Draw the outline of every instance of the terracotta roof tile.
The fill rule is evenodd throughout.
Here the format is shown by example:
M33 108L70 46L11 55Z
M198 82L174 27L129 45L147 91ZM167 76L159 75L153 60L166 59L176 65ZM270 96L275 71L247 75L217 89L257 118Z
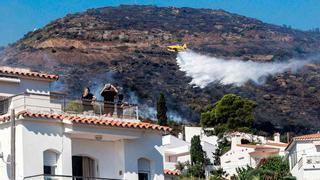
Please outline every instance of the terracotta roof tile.
M6 115L4 115L0 117L0 122L6 122L10 121L10 116Z
M292 139L288 145L285 150L287 150L291 148L295 141L299 141L310 140L319 140L320 138L320 133L313 133L315 134L310 134L299 136L297 136L293 138Z
M164 174L178 176L181 174L180 171L176 170L174 170L164 169Z
M37 78L41 78L53 80L58 80L59 78L59 76L57 75L50 74L39 72L34 72L27 69L15 68L5 67L1 66L3 67L0 67L0 74L5 74L17 76L21 76Z
M108 120L105 116L103 119L96 117L84 117L73 115L54 114L50 113L34 113L26 111L23 111L19 113L18 112L17 117L21 116L24 117L44 118L53 119L66 120L72 122L86 124L92 124L110 126L128 128L129 128L150 129L164 131L171 131L171 128L166 126L162 126L155 124L140 122L130 122L118 120ZM0 116L0 122L5 122L10 121L10 116Z
M305 140L316 139L320 139L320 133L314 133L316 134L311 134L299 136L294 137L293 139L296 140Z

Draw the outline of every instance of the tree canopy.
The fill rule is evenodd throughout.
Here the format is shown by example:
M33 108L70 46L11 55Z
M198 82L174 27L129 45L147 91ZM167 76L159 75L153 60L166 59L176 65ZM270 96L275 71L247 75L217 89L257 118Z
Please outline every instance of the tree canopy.
M201 143L200 136L193 136L191 140L190 154L191 158L191 165L189 168L190 173L194 176L198 177L202 177L204 176L205 158L205 153L203 149L202 148Z
M201 145L200 137L198 136L193 136L191 140L190 154L191 156L191 165L198 164L198 163L203 164L205 160L204 152Z
M255 102L251 100L245 99L240 96L233 94L226 94L210 108L206 111L201 114L201 125L204 127L214 127L216 135L222 134L227 131L249 131L253 125L254 119L253 110L256 106Z
M279 180L289 180L296 179L292 176L291 176L289 168L289 164L287 160L283 160L282 157L276 156L275 157L271 157L266 159L263 159L256 168L252 168L248 166L246 168L242 167L243 168L237 168L237 179L241 180L252 179L258 179Z

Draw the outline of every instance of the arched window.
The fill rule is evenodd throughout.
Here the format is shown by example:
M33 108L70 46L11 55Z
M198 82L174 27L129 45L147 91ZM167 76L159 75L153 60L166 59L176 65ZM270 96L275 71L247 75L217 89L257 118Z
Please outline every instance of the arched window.
M55 152L51 150L46 150L45 152L44 150L43 157L43 164L44 174L55 175L57 167L58 158L58 154Z
M144 158L139 158L138 161L138 179L141 180L149 180L151 179L150 175L151 177L150 170L150 161L148 159Z

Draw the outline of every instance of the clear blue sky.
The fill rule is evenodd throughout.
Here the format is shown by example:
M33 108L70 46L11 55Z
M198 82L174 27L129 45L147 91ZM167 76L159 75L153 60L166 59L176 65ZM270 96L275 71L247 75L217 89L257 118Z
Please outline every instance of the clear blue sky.
M103 7L108 6L116 6L120 4L142 4L164 6L189 7L200 8L223 9L235 13L259 19L265 22L281 25L283 24L290 25L294 28L305 30L317 27L320 27L320 0L0 0L0 46L6 45L15 41L22 37L26 33L36 28L41 28L49 22L56 19L64 16L69 13L79 12L84 11L89 8Z

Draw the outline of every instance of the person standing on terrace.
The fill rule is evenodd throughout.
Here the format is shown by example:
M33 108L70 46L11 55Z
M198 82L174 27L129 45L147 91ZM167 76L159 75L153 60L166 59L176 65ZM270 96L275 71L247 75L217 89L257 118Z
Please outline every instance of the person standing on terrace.
M94 109L93 108L93 104L96 99L95 95L94 97L93 95L90 91L89 87L85 87L83 91L83 93L81 99L84 112L88 112L92 111L92 113Z
M100 93L104 98L104 113L108 116L112 116L114 111L114 103L115 97L118 93L118 89L114 86L113 85L108 83L109 84L106 84Z

